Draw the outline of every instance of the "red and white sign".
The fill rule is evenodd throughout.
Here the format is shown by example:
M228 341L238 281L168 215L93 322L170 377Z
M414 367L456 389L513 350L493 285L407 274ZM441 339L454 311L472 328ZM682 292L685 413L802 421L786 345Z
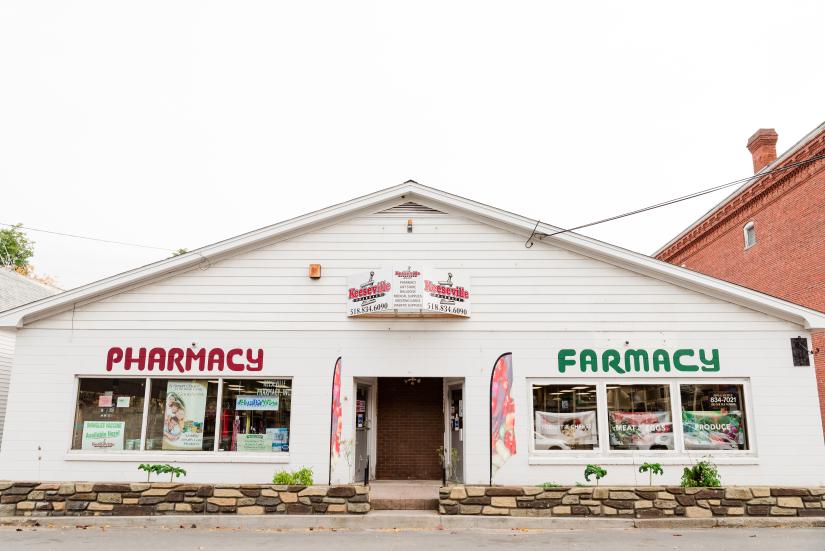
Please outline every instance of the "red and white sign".
M351 275L348 279L347 302L347 312L350 317L365 316L388 317L411 315L427 317L470 317L471 295L467 287L468 277L456 271L444 269L434 270L409 265L388 269L379 269Z

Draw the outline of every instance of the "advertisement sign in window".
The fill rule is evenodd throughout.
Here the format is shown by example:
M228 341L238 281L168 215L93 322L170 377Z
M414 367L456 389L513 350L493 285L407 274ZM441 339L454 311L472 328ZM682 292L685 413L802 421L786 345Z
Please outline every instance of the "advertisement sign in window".
M162 450L202 450L205 412L208 388L206 381L169 381L167 385L163 425L163 433Z
M673 428L670 411L633 412L621 411L611 411L609 415L610 444L612 448L649 450L664 449L673 449Z
M237 434L237 452L271 452L273 449L272 438L271 434L266 433L264 434Z
M536 438L535 443L536 449L572 449L586 447L595 447L598 443L598 436L596 420L596 411L586 411L570 413L557 413L541 411L535 411Z
M280 427L278 428L267 428L266 433L271 441L271 451L276 452L285 452L289 451L288 440L289 429L285 427Z
M279 407L279 396L275 395L271 396L265 396L250 395L246 396L237 396L235 407L236 411L278 411Z
M119 451L124 449L124 436L125 422L119 421L87 421L83 423L82 442L81 450L106 451Z

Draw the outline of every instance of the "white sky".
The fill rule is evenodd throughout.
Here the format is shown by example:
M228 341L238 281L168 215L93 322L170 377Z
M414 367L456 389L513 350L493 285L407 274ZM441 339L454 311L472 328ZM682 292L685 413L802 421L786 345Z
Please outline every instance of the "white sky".
M7 0L0 3L0 222L165 247L191 249L402 182L409 179L567 228L752 174L746 140L758 127L776 127L782 152L825 119L825 76L821 42L825 5L820 2L684 2L681 9L671 2L370 2L90 2ZM35 267L66 289L168 256L165 252L31 233L36 242ZM650 254L723 197L724 193L590 229L585 234Z

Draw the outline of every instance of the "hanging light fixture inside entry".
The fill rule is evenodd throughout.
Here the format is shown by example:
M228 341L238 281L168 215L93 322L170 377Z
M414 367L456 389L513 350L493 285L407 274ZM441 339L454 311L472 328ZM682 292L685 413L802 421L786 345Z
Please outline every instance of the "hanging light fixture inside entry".
M421 383L421 379L419 378L412 377L404 379L404 383L413 386Z

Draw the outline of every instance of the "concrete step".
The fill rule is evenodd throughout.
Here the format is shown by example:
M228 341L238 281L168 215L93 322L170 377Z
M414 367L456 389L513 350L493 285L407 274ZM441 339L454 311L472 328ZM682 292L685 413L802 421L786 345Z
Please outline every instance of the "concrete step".
M438 511L438 499L414 498L371 498L371 506L372 510L427 510Z

